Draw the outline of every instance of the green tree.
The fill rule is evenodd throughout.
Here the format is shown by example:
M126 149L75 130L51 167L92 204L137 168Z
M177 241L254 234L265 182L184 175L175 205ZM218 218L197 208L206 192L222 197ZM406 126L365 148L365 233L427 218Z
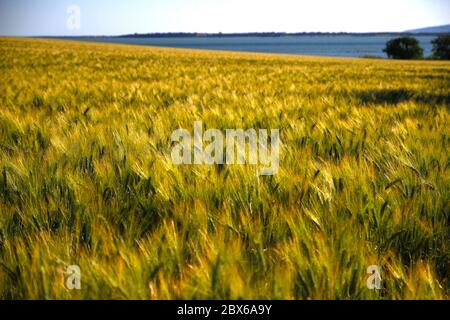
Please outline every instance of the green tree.
M423 50L420 45L417 39L410 37L403 37L399 38L393 39L386 43L386 47L383 51L387 54L389 58L398 59L419 59L423 58Z
M446 60L450 60L450 34L445 34L447 35L442 35L432 41L433 47L433 56L439 59Z

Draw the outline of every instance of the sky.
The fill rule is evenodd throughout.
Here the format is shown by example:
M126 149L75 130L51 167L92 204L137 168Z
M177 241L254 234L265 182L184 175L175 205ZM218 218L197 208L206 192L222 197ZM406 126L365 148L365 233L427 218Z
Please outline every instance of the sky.
M291 0L130 0L0 0L0 35L21 36L38 36L115 35L137 33L168 32L207 32L211 33L254 32L365 32L400 31L431 26L450 24L450 0ZM68 10L74 6L80 10Z

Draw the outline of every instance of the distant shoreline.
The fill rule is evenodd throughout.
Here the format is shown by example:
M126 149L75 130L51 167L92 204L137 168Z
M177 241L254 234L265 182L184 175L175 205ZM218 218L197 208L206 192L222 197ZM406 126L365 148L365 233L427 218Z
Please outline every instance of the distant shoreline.
M446 32L433 32L435 33L427 32L416 33L406 32L382 32L360 33L332 32L304 32L294 33L272 32L239 33L198 33L170 32L168 33L161 33L131 34L108 36L103 35L65 36L36 36L34 37L57 38L90 38L94 37L99 38L222 38L245 37L279 37L302 36L352 36L363 37L370 36L368 37L379 36L437 36L448 33Z
M53 39L100 42L137 45L191 49L216 50L246 52L254 52L278 54L288 54L314 56L366 57L387 58L383 51L387 41L405 34L380 33L362 34L337 33L331 34L280 34L268 33L224 34L220 35L214 34L201 35L189 33L172 34L157 34L114 36L78 37L55 37L46 39ZM426 55L430 55L432 50L431 40L436 37L427 33L426 35L415 35L425 50Z

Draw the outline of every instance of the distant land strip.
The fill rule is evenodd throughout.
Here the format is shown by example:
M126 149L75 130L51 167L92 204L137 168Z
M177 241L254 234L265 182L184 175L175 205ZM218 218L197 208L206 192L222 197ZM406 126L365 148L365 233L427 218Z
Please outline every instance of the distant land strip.
M197 37L201 38L216 37L274 37L297 36L362 36L360 37L369 36L435 36L447 33L449 32L381 32L359 33L337 32L300 32L296 33L278 32L262 32L240 33L197 33L175 32L169 32L167 33L138 33L121 35L111 36L98 35L82 36L44 36L47 38L87 38L91 37L114 38L188 38Z

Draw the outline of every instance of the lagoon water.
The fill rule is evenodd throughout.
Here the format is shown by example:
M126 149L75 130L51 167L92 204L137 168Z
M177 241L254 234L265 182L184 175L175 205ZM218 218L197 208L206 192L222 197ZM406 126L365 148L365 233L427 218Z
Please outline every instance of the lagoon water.
M76 40L154 46L181 48L255 52L308 55L313 56L354 57L372 56L377 57L387 57L382 51L387 41L399 36L363 36L341 35L331 36L327 35L313 36L304 35L299 36L259 37L207 37L167 38L132 38L93 37L71 38ZM416 36L424 50L425 57L431 55L432 46L431 41L436 37L432 36Z

